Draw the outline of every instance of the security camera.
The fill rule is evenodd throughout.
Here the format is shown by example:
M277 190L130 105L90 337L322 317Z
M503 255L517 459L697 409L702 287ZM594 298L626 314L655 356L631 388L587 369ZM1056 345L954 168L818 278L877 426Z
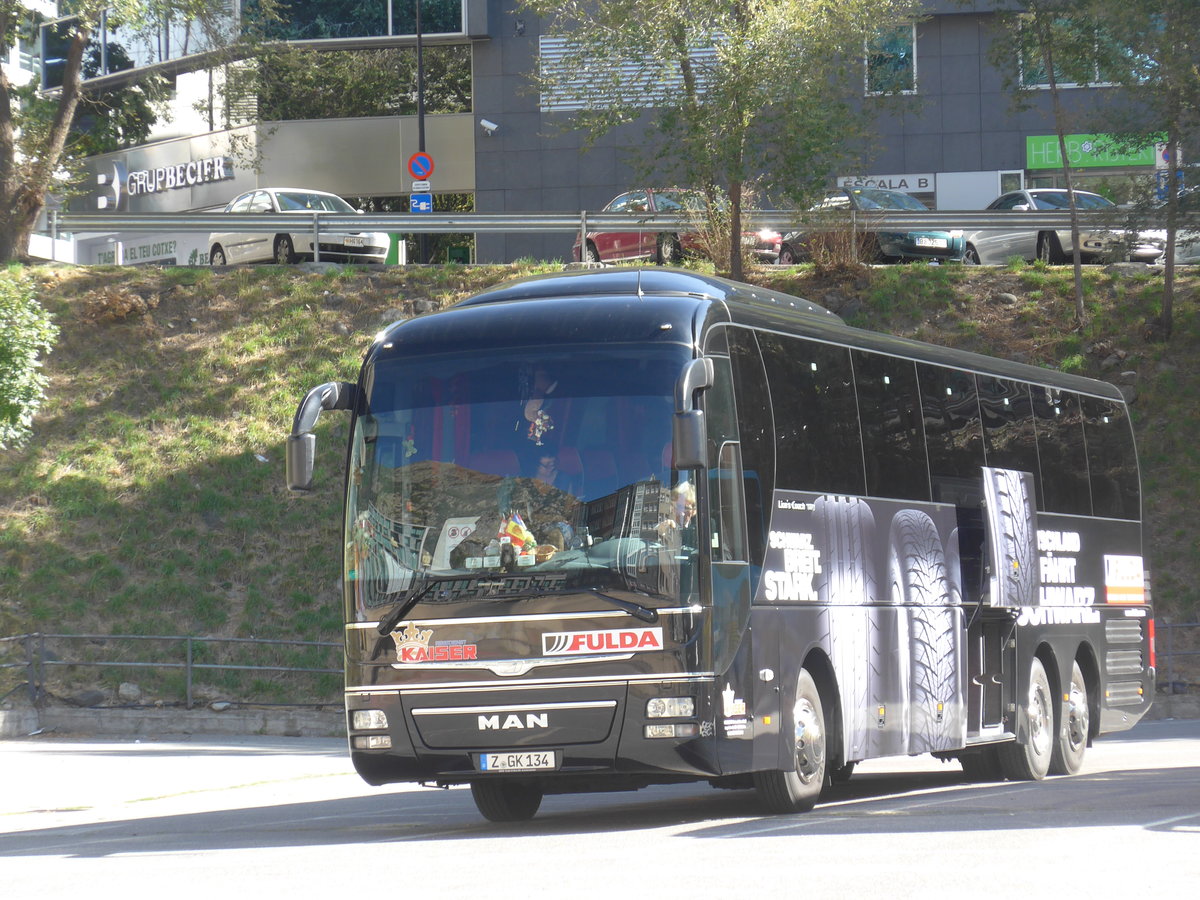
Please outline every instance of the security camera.
M498 129L499 125L485 118L481 118L479 122L480 125L489 136L495 133Z

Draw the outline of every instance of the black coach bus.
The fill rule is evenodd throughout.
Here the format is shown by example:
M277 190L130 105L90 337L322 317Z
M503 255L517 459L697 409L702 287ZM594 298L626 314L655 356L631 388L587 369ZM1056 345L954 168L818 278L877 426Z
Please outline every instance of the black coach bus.
M1075 772L1096 735L1133 726L1150 706L1154 682L1153 629L1141 549L1139 474L1129 415L1119 392L1106 383L857 329L808 301L712 277L667 269L619 268L566 273L512 282L384 330L367 352L357 383L327 383L311 390L297 411L287 455L289 489L311 489L316 421L322 409L351 412L344 532L346 709L352 762L367 783L469 784L481 814L496 821L532 818L546 793L622 790L691 779L756 790L768 809L789 813L812 808L825 784L847 778L861 759L924 753L959 761L970 779L1034 779Z

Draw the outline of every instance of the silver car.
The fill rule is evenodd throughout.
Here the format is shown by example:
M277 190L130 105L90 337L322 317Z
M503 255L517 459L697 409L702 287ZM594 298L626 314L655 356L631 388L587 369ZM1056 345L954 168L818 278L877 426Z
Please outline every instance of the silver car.
M1138 232L1134 245L1131 249L1131 258L1142 262L1163 264L1167 261L1165 252L1167 233L1166 229L1151 229ZM1179 228L1176 233L1176 241L1174 259L1176 265L1200 265L1200 230L1193 228ZM1180 212L1187 214L1200 214L1200 187L1180 191L1178 199Z
M214 266L238 263L265 262L288 264L314 257L312 224L310 219L296 231L284 233L227 231L209 234L209 262ZM287 213L311 216L315 212L353 214L359 211L336 195L320 191L292 188L261 188L248 191L234 198L225 208L225 213ZM376 232L321 232L319 248L321 261L383 263L387 257L391 241L388 234Z
M1050 264L1063 264L1071 258L1073 249L1070 229L1058 230L1040 230L1024 226L1020 228L996 228L967 232L964 261L969 264L1004 265L1012 257L1020 257L1028 261L1039 259ZM1068 190L1059 188L1031 188L1005 193L988 205L987 210L1012 210L1017 211L1050 210L1060 211L1069 209ZM1124 258L1124 238L1120 232L1107 230L1081 234L1080 256L1083 262ZM1097 193L1075 190L1076 208L1082 210L1115 209L1115 204Z

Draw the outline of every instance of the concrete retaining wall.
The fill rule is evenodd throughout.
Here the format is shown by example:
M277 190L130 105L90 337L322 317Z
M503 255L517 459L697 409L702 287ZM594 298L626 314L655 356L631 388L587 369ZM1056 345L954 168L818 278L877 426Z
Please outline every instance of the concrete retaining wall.
M324 709L230 708L225 710L129 709L51 707L40 710L0 711L0 738L7 739L27 736L36 732L64 735L160 737L182 735L255 735L310 737L345 737L344 711L339 708Z

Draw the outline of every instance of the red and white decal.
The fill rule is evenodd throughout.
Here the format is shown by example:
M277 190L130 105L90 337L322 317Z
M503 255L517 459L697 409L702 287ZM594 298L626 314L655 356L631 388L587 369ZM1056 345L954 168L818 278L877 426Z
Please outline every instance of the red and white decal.
M1145 580L1143 560L1141 556L1104 555L1106 600L1111 604L1140 604L1145 602Z
M599 653L656 651L663 649L662 627L636 629L609 629L579 632L546 633L542 637L544 655L579 655Z

